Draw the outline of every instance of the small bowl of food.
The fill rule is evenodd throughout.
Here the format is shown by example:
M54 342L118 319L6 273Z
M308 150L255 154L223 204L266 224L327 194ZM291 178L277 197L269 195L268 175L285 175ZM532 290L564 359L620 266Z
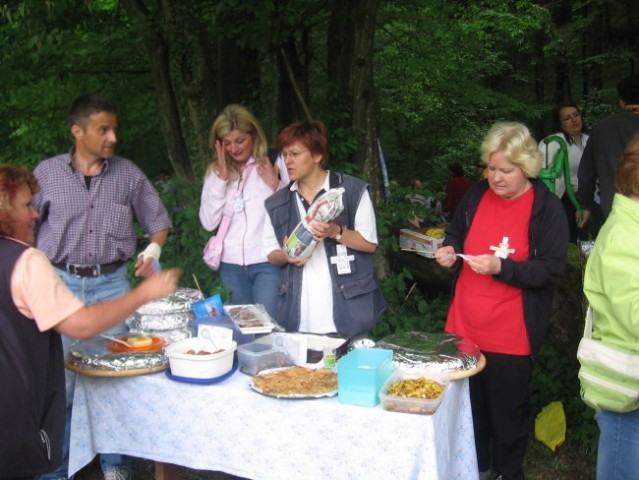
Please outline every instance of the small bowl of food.
M393 372L380 390L379 397L384 409L392 411L430 415L436 412L450 384L450 376L445 373L428 373L418 369L410 370L397 369Z
M165 354L168 358L172 375L179 377L199 379L212 379L227 374L233 367L234 353L237 347L236 341L232 342L230 348L219 349L216 344L205 338L193 337L168 345L165 349Z

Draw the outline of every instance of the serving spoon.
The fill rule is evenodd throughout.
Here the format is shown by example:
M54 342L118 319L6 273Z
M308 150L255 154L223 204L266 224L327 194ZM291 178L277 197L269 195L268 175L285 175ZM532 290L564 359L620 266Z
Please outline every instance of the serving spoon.
M104 334L100 334L100 336L106 339L110 340L128 347L131 348L131 345L127 342L123 340Z

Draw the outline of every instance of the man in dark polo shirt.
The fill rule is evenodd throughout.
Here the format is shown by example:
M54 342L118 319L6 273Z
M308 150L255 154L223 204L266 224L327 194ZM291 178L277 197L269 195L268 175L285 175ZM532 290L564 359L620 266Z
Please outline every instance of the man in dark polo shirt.
M617 90L621 109L617 112L602 119L592 130L582 156L578 169L579 201L583 209L582 226L586 224L590 218L594 205L594 197L598 180L599 187L601 212L604 221L610 213L614 194L616 190L614 182L618 164L622 157L622 153L632 137L639 132L639 74L633 74L621 80L617 85Z
M136 221L150 240L149 246L135 258L136 276L150 276L159 266L158 260L170 227L169 216L156 190L140 168L129 160L113 155L116 142L117 116L113 103L98 95L92 94L79 97L72 104L67 115L74 145L69 152L42 161L34 171L42 190L34 196L34 206L40 215L37 247L44 252L69 288L82 300L88 304L119 297L130 289L126 262L135 255L136 237L134 225ZM103 454L100 459L105 480L128 480L132 477L129 460L121 455ZM69 429L76 374L67 371L67 442L65 446L65 461L59 470L42 478L48 480L67 479ZM63 337L65 353L75 339ZM108 333L117 333L127 330L123 323Z

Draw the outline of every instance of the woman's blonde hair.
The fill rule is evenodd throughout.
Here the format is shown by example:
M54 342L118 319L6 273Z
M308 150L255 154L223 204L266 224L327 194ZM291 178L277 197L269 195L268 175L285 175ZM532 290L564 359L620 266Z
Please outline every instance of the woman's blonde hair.
M250 135L253 143L253 147L252 156L260 166L265 161L267 153L267 143L265 134L261 126L253 114L244 107L237 104L231 104L224 108L215 120L212 126L209 137L209 145L212 149L214 153L213 160L207 169L207 175L214 168L219 160L216 156L215 143L222 140L227 135L234 130L239 130ZM239 169L236 162L227 154L225 154L225 162L232 176L236 178L239 177Z
M542 163L541 156L537 148L537 143L531 134L529 130L524 124L516 122L497 122L491 128L483 140L481 147L481 152L482 160L487 164L491 155L497 152L502 152L508 161L520 168L528 178L535 178L540 170Z
M615 184L620 194L628 197L632 196L639 197L639 134L633 136L623 152L622 158L617 167L617 172Z

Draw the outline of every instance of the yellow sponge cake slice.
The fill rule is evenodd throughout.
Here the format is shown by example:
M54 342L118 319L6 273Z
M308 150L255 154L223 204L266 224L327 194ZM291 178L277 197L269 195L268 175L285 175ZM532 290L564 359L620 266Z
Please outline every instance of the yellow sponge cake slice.
M148 336L138 335L140 336L134 336L128 337L126 341L131 347L136 348L145 347L150 345L153 343L153 339Z

